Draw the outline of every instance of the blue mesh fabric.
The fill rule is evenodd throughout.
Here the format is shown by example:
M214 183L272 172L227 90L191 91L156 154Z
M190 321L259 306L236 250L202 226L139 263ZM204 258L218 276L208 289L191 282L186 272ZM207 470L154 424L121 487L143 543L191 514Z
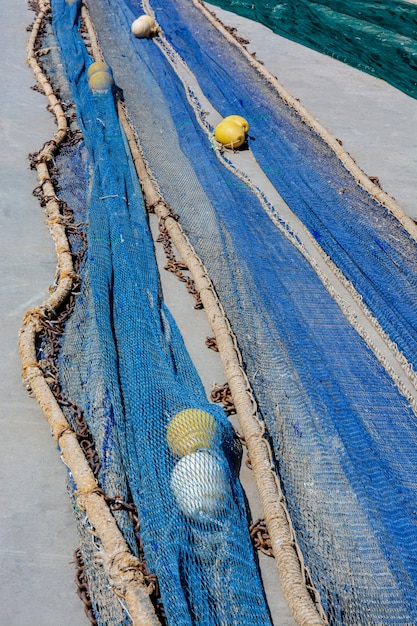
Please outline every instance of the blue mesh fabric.
M297 536L332 624L414 624L417 618L415 607L417 552L415 525L417 438L415 414L388 374L349 324L312 269L290 241L275 227L251 190L216 160L206 134L201 130L178 77L152 40L135 40L130 34L130 24L142 10L137 1L90 0L89 5L106 57L123 92L147 158L167 201L173 206L198 253L203 258L237 336L247 371L268 429ZM357 289L382 326L415 367L416 244L389 213L362 190L324 144L276 94L187 0L162 0L152 7L168 40L193 71L206 97L222 115L239 114L249 119L250 148L275 187Z
M72 319L67 328L61 359L61 374L66 392L83 408L100 456L100 485L108 495L130 494L138 509L144 550L149 569L157 575L168 624L269 624L270 620L248 530L243 494L234 472L232 429L222 409L209 403L195 369L186 351L180 334L162 299L152 243L141 193L117 118L112 86L93 92L88 85L86 71L91 64L78 30L80 3L57 0L53 2L53 25L64 63L88 153L88 167L79 168L80 180L88 180L87 200L88 252L83 269L83 285ZM168 428L176 414L189 409L186 422L179 421L179 433L170 436ZM180 434L181 447L176 441Z

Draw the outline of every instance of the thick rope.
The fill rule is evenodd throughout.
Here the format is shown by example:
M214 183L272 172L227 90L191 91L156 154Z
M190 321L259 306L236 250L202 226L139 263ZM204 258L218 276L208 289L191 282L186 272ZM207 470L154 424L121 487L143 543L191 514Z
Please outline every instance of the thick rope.
M216 340L225 373L234 401L239 422L247 445L257 487L261 500L274 555L284 594L296 622L301 626L321 626L327 622L316 590L307 588L303 556L297 544L295 534L285 502L280 483L275 471L271 449L264 436L264 424L258 419L256 403L250 388L250 384L242 366L242 360L235 337L203 264L191 245L177 220L172 217L169 209L163 200L148 169L136 135L129 121L124 107L118 102L119 118L128 141L132 156L145 199L148 205L153 207L156 215L164 220L165 227L171 239L191 273L205 310ZM88 32L95 61L103 59L95 30L87 10L83 7L83 16ZM315 603L312 599L310 592L315 594Z
M69 246L47 164L61 143L67 138L68 127L64 112L48 80L37 62L34 45L45 17L50 11L49 0L40 0L38 13L27 45L28 63L48 99L50 107L57 119L58 129L51 142L45 145L37 157L36 167L42 191L48 199L46 210L50 231L55 243L58 262L56 289L45 302L25 315L19 338L19 346L24 380L42 408L44 415L61 450L63 460L69 469L76 486L77 505L85 512L101 543L100 556L111 586L115 593L123 598L134 626L159 626L159 621L155 614L140 568L139 560L131 553L101 492L78 441L77 435L70 427L44 376L36 355L36 341L40 328L39 318L53 317L69 296L74 285L75 275Z
M214 333L226 376L233 396L235 400L236 410L247 446L258 489L261 496L265 519L271 539L272 547L283 590L295 620L301 626L320 626L326 623L318 594L315 589L316 607L306 586L303 556L297 545L294 532L278 478L274 469L270 447L263 435L265 430L257 415L256 403L250 390L250 385L242 367L242 359L233 333L204 266L196 254L179 224L171 215L157 188L156 182L148 170L137 137L130 124L124 107L118 102L118 114L130 148L135 168L139 178L146 203L153 208L157 217L164 220L166 230L192 275ZM82 16L88 32L91 47L95 61L103 60L103 55L100 48L95 30L87 10L83 5ZM319 616L316 606L321 610Z

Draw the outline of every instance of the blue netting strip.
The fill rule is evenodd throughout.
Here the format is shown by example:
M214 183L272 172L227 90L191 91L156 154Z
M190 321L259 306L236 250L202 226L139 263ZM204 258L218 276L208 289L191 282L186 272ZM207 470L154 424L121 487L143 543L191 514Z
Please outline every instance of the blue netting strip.
M113 3L108 0L91 0L89 4L106 54L125 97L148 161L166 198L180 215L182 225L208 268L238 338L250 379L268 428L300 544L332 624L413 624L417 619L414 600L417 577L417 550L415 523L417 441L416 416L381 365L351 327L303 257L275 227L250 189L219 164L187 98L182 84L153 40L135 40L130 34L130 23L142 10L138 2ZM206 96L221 114L241 114L250 122L250 148L276 188L358 290L391 338L396 340L411 363L415 363L416 244L384 207L368 197L318 137L281 101L271 88L207 22L189 2L161 0L153 9L170 43L193 70Z
M414 241L405 234L402 227L384 208L346 181L348 175L334 157L324 154L319 141L309 128L294 124L294 117L267 94L255 72L240 62L238 57L220 37L216 37L216 46L205 39L204 19L196 10L190 18L188 2L167 3L155 8L156 16L172 46L186 62L196 76L206 96L217 110L226 117L232 111L247 118L250 125L250 134L255 140L250 143L253 154L285 201L304 223L326 252L361 294L366 304L417 372L417 258ZM190 133L182 127L181 136L191 152ZM125 3L138 12L139 1ZM172 110L175 119L182 114L176 110ZM164 76L159 71L160 81Z
M162 301L153 248L141 194L117 119L112 87L94 92L89 88L86 73L91 63L78 31L80 3L55 0L53 4L53 26L61 51L89 156L88 229L88 254L83 273L83 290L66 337L62 358L63 376L69 388L73 376L77 392L90 421L96 419L102 464L101 474L105 485L113 485L109 477L114 462L118 474L122 461L130 492L139 512L144 550L150 569L157 574L168 622L178 624L269 624L270 620L248 532L243 494L234 473L232 431L223 411L209 402L172 317ZM178 451L168 439L168 428L176 414L189 408L198 412L190 420L197 420L197 444L190 438L192 451ZM201 431L198 411L209 415L212 431ZM73 360L80 346L80 364ZM184 425L184 441L191 436Z

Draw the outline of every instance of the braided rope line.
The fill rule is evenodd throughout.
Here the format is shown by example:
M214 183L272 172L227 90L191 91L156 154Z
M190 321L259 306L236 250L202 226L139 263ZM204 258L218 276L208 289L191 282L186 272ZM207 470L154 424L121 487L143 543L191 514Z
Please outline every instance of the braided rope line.
M235 337L203 264L195 252L178 222L171 215L157 188L145 162L138 138L128 119L126 110L119 101L118 108L120 120L129 144L133 159L146 201L152 207L159 218L164 220L166 228L173 242L192 275L216 339L225 372L235 403L237 413L247 445L253 468L258 491L260 495L283 591L295 620L301 626L323 626L327 621L316 589L306 582L307 571L284 500L283 492L274 468L272 451L264 436L264 424L258 417L256 403L247 378L242 366L242 359ZM91 20L86 9L83 14L86 22L87 29L91 29L90 36L96 60L103 58ZM314 602L310 594L315 596Z
M36 166L41 187L48 200L46 206L47 222L55 244L58 264L55 290L45 302L25 314L19 337L19 347L23 380L38 402L51 429L52 434L60 449L62 459L71 474L77 489L76 496L78 506L85 512L101 543L100 558L109 579L110 586L116 595L123 598L134 626L159 626L141 571L139 560L131 553L108 506L104 501L93 473L79 444L77 435L70 427L45 378L37 358L36 345L37 336L41 329L39 319L54 317L71 292L76 278L72 262L72 257L62 218L47 164L67 136L68 127L66 118L58 98L54 95L52 87L36 60L35 43L44 20L51 10L49 0L39 0L39 12L35 20L27 46L28 63L48 99L51 111L55 114L59 130L38 154Z

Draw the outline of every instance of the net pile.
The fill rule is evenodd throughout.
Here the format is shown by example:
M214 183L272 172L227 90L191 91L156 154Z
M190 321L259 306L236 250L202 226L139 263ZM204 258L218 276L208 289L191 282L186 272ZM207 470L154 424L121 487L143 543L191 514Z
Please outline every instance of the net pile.
M368 345L358 335L299 248L290 227L283 224L277 208L266 211L255 192L215 157L198 103L191 88L187 90L159 40L136 40L129 35L130 24L143 9L138 2L113 3L105 0L90 0L88 4L108 62L113 68L148 161L165 198L178 214L182 225L208 269L239 342L245 365L270 436L279 472L299 542L331 623L342 624L412 624L415 620L416 555L415 515L416 485L413 468L417 459L416 417L412 407ZM415 364L416 243L385 207L366 194L323 141L242 57L206 20L197 7L183 1L172 3L163 0L151 7L168 43L193 72L204 94L222 116L234 113L249 120L250 149L293 212L299 215L323 250L337 263L385 332L400 345L410 364Z
M156 575L168 624L269 624L270 620L248 530L248 520L242 491L235 474L233 432L223 410L209 402L177 328L162 299L153 246L141 192L116 114L111 68L88 78L88 69L92 63L79 32L80 3L57 0L52 3L53 26L84 142L61 151L57 161L60 174L60 192L75 211L75 217L87 223L88 252L81 270L82 282L79 296L62 341L60 375L62 390L73 406L80 407L99 456L98 483L103 493L135 504L140 522L140 536L148 570ZM131 623L127 614L118 604L96 562L99 543L88 541L89 527L84 528L83 558L86 564L95 614L99 624ZM114 512L132 551L137 553L133 530L126 512ZM75 417L67 410L69 423L76 430ZM83 514L78 512L81 526Z
M197 6L185 0L161 0L151 8L163 32L153 39L134 39L129 26L144 8L136 0L89 0L87 4L117 87L121 91L147 161L164 198L173 209L208 271L235 333L262 416L299 543L330 624L406 626L417 622L415 595L417 580L416 499L417 423L412 394L401 392L389 369L337 299L283 216L213 143L202 103L180 73L187 64L203 93L220 115L239 114L249 120L251 152L291 210L305 224L323 259L339 268L370 320L390 345L413 383L415 366L416 242L384 205L369 197L319 135L277 93L273 87L207 19ZM92 93L85 76L91 63L79 34L79 2L53 1L54 28L86 145L61 153L60 184L88 226L88 255L82 270L81 293L67 327L61 351L61 383L67 396L82 409L100 455L99 484L105 493L118 494L137 505L147 566L157 574L169 624L267 624L270 620L248 538L242 493L233 473L232 433L222 411L208 403L173 320L162 301L143 202L114 109L114 82ZM109 602L105 579L94 573L92 552L85 551L98 613L104 615ZM115 513L133 552L137 550L127 514ZM121 623L129 618L113 606L102 623Z
M347 2L343 0L311 0L271 2L267 0L215 0L213 4L262 23L278 34L321 52L386 81L414 98L417 98L417 6L412 0L396 0L390 3L383 0L356 0Z

